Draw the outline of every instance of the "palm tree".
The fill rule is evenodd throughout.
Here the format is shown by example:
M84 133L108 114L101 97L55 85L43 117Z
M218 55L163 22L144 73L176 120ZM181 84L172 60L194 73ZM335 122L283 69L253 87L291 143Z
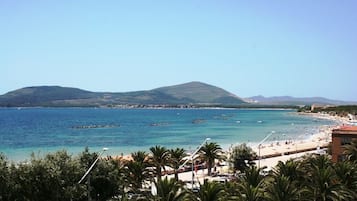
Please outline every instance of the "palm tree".
M169 159L168 159L170 166L174 169L175 179L177 182L178 180L178 169L180 166L182 161L187 155L184 149L180 148L175 148L177 149L172 149L168 150L169 155Z
M260 168L258 168L255 166L251 166L250 168L246 169L243 176L242 175L242 179L245 183L246 182L254 187L257 187L262 186L262 185L264 181L264 177L261 173L264 167Z
M261 175L260 172L263 168L258 168L254 166L249 167L251 168L245 170L244 175L241 177L238 185L240 194L239 193L238 199L243 201L259 201L264 200L264 176Z
M143 163L147 163L148 155L145 151L139 151L132 153L131 156L134 161L139 162L145 164Z
M297 183L295 181L291 181L289 177L284 175L274 175L268 183L267 185L265 198L269 201L294 201L301 200L300 195L302 191L301 189L296 187L295 183Z
M148 169L148 164L146 160L148 156L145 152L139 151L131 154L133 160L126 163L125 165L127 178L132 187L134 191L139 191L139 189L143 187L142 186L143 182L151 176L151 172Z
M275 168L274 168L273 172L269 177L267 183L267 199L274 200L302 200L304 199L303 195L306 193L306 189L304 185L305 180L303 176L305 173L301 169L301 163L291 159L285 162L279 161Z
M339 183L335 182L336 180L336 176L333 171L333 170L330 166L329 168L323 169L314 169L312 170L312 174L309 180L309 185L307 186L310 193L315 200L340 200L345 193L342 193L343 189L342 185Z
M305 184L307 188L307 192L306 196L313 200L348 200L348 193L346 189L339 181L337 176L332 166L332 162L327 156L323 155L324 156L311 156L304 161L303 162L303 171L305 172L304 176Z
M155 182L157 191L157 195L155 196L154 200L167 201L183 201L186 197L188 194L182 187L182 186L179 182L174 179L170 179L170 180L166 177L162 180L158 180Z
M334 169L335 172L340 181L344 186L348 192L351 198L351 200L357 200L357 163L353 163L349 161L342 161L344 162L339 162L335 164Z
M240 201L262 201L264 200L263 193L264 192L261 186L262 185L255 187L251 185L248 182L238 183L240 193L237 198Z
M279 161L275 168L273 172L275 176L283 176L287 177L290 181L295 181L299 179L301 177L302 173L300 169L300 163L297 162L292 159L289 160L285 162Z
M225 182L224 186L224 190L225 194L222 198L224 200L230 200L234 201L239 199L238 198L240 194L239 190L239 186L238 182L235 181L237 180L232 180L228 182Z
M332 166L332 162L329 157L331 157L327 155L320 155L308 154L303 156L301 161L300 162L300 170L306 173L310 172L310 169L316 168L321 169L327 168ZM306 177L306 174L305 175Z
M206 142L204 146L201 147L200 152L200 158L206 162L208 170L208 177L209 175L210 177L212 168L216 159L219 160L224 160L225 158L225 156L223 154L222 148L216 143L211 142L209 143Z
M223 197L224 191L224 186L221 184L217 182L209 182L206 180L205 180L203 185L200 185L200 189L198 195L197 200L202 201L218 201Z
M357 160L357 140L351 140L353 141L349 144L347 144L343 146L344 150L343 154L347 155L347 158L348 160L356 162Z
M155 166L156 175L157 177L157 181L161 180L161 168L165 166L167 164L169 155L168 151L165 147L157 145L158 146L152 147L150 148L151 154L152 154L150 158L151 163Z

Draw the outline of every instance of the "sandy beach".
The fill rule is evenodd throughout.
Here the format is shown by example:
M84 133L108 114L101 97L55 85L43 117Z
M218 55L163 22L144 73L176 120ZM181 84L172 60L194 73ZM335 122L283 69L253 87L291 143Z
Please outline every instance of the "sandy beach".
M261 166L266 166L269 168L274 167L279 161L285 161L291 158L299 157L304 154L309 153L320 152L324 148L326 148L331 141L332 130L336 128L349 123L347 118L332 116L327 114L313 113L302 113L299 115L307 115L311 116L315 118L326 119L332 120L336 122L336 126L329 126L327 125L321 126L318 133L312 135L305 139L299 139L280 141L263 143L259 146L260 145L253 146L252 148L257 154L259 158L260 154L261 160Z
M257 166L264 167L268 170L272 170L278 163L280 161L284 162L290 159L297 158L301 157L306 154L319 153L324 153L326 148L331 141L331 136L332 130L338 127L343 125L348 124L348 119L332 116L324 114L308 113L301 113L301 115L307 115L311 116L315 118L327 119L332 120L336 122L336 126L331 126L325 125L320 127L319 132L308 137L309 138L300 139L275 141L275 142L268 141L257 145L252 146L253 151L257 153L258 158L255 162ZM203 169L197 171L192 174L192 171L184 172L179 174L179 179L187 183L189 189L193 178L195 185L203 183L204 179L215 180L221 181L222 180L229 179L224 177L207 177L207 169ZM216 168L219 173L224 175L231 172L227 164ZM131 155L124 156L118 157L118 159L131 160ZM172 174L170 175L165 175L169 178L173 178L175 176ZM228 155L229 149L223 151Z
M262 158L270 158L275 156L286 155L303 152L323 148L327 146L331 140L331 134L333 127L325 126L320 129L320 132L311 136L307 139L300 139L280 141L263 143L259 145L252 147L255 152Z
M252 148L257 154L259 159L259 152L261 159L255 160L256 164L261 167L266 167L266 170L270 170L274 168L278 163L280 161L284 162L290 159L297 158L301 157L306 154L320 153L324 153L326 148L331 141L331 136L332 130L338 127L348 123L348 119L322 114L315 114L305 113L301 115L309 115L315 118L320 118L332 120L336 122L336 126L322 126L319 130L319 132L313 135L306 139L299 139L283 141L269 142L263 143L259 146L260 145L253 146ZM207 169L203 169L205 170L200 170L195 173L193 178L196 183L202 183L204 179L215 180L219 181L226 178L212 177L207 177ZM192 172L185 172L179 174L179 179L183 181L190 182L192 179ZM228 166L224 166L216 168L221 174L228 173L230 171ZM168 175L169 178L173 177L173 175Z
M221 176L220 177L214 176L207 176L207 169L198 170L196 173L195 171L192 178L192 173L193 172L184 172L179 174L179 179L182 181L186 182L188 187L190 188L191 186L192 179L194 180L194 187L197 187L204 182L205 179L212 181L224 181L229 179L229 175L231 172L228 166L222 166L217 168L217 170L220 174ZM274 157L261 159L260 163L260 167L265 168L266 171L272 170L278 163L280 161L284 162L290 159L297 158L301 157L307 154L319 153L319 151L315 150L311 151L306 151L298 153L287 155L282 155ZM174 178L174 175L166 175L166 177L170 178ZM258 165L259 161L257 160L254 162Z

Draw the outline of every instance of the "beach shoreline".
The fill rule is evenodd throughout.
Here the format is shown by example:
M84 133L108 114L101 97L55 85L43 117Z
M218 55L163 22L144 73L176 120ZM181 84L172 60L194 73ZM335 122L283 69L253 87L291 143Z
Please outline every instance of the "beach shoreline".
M231 146L243 143L245 143L249 146L256 149L260 139L266 137L262 135L276 129L276 135L274 135L269 139L269 143L266 143L262 146L268 146L272 143L280 142L278 143L282 145L286 142L280 139L285 139L289 140L295 138L299 140L310 138L313 138L317 134L310 135L319 131L318 127L323 124L335 125L326 121L326 123L322 123L320 121L316 121L316 126L310 127L310 122L314 122L314 118L302 118L306 124L306 133L304 129L296 130L297 127L303 125L293 121L287 121L283 124L281 124L275 126L274 121L270 121L270 119L266 119L260 117L256 118L251 118L250 113L251 110L244 110L245 113L250 121L246 121L239 116L232 120L233 124L227 124L227 119L213 119L213 121L221 121L218 123L224 123L239 131L244 130L247 122L248 126L253 125L259 128L263 128L266 126L270 129L261 129L254 133L256 136L262 136L260 137L251 137L256 138L254 141L244 140L243 137L241 142L236 141L238 135L232 136L235 138L229 138L232 140L218 141L222 138L219 133L214 132L214 134L204 135L205 130L201 130L197 130L201 127L205 129L206 124L198 125L192 125L193 129L192 133L202 133L203 138L208 137L212 139L211 142L216 142L216 137L217 135L218 144L222 147L224 151L228 151ZM14 162L21 162L26 160L30 160L30 155L33 151L38 157L44 157L45 154L61 150L66 150L69 154L74 155L82 152L85 147L79 146L72 146L68 147L63 145L38 147L29 146L27 144L22 148L13 149L9 148L3 148L4 152L9 159ZM136 151L143 151L143 148L139 145L123 146L117 146L108 141L107 145L88 146L91 152L100 150L104 147L110 148L105 155L116 157L123 155L129 155ZM297 110L290 110L292 112L284 113L286 118L290 119L291 117L301 115L295 111ZM231 113L226 111L221 113L214 113L210 112L209 115L221 117L220 115L228 115ZM197 144L184 147L188 152L197 147L199 143ZM87 129L85 132L91 135L97 130L93 129ZM75 133L79 131L74 131L70 130L77 135L71 134L69 140L73 140L71 136L84 135L81 133ZM329 118L333 118L326 115L321 115L317 117L326 119ZM113 134L106 134L102 137L113 137ZM302 136L295 135L295 133L299 133L301 130ZM284 118L284 115L279 115L278 118ZM234 113L234 115L242 114L240 110L239 113ZM152 128L160 131L162 128ZM213 128L211 125L212 129L225 128L221 127ZM290 133L286 130L291 128L292 129ZM236 123L237 119L243 123ZM234 144L227 144L231 142L237 142ZM264 123L256 123L260 120ZM115 131L119 133L123 131L117 130ZM283 137L283 133L287 133L285 137ZM144 151L149 152L147 147ZM279 125L281 125L285 128L280 128ZM60 111L64 113L68 111ZM186 119L190 120L190 116ZM297 126L293 126L295 122ZM176 148L172 147L168 146L168 148ZM98 132L103 130L98 129ZM208 119L209 116L205 114ZM57 135L58 136L62 137L62 135ZM53 131L55 134L57 131ZM24 135L25 138L28 135ZM152 146L155 146L154 142ZM227 134L231 134L232 132ZM312 114L305 114L308 115Z
M342 117L332 116L327 114L315 113L297 113L300 115L306 115L314 118L334 121L337 124L333 125L321 125L318 132L307 137L308 138L289 140L284 140L276 141L275 143L269 142L257 144L251 148L256 152L261 161L265 164L261 165L269 168L269 169L275 166L278 162L282 160L283 162L291 158L296 158L298 153L299 157L307 153L323 153L324 149L328 147L332 140L332 130L349 123L348 122L348 119ZM275 160L280 157L281 160Z
M245 143L250 147L256 152L257 156L256 164L260 158L262 163L267 167L270 168L274 167L278 162L278 157L285 161L298 155L300 156L306 153L320 152L327 147L331 141L331 136L332 130L347 123L346 119L323 114L309 113L302 114L303 115L307 115L313 117L313 118L326 119L336 122L336 125L324 125L320 126L318 133L313 134L304 138L274 141L275 142L270 141L264 142L259 145L259 143ZM232 148L238 144L232 145L222 145L222 148L225 154L228 156ZM131 158L130 153L129 155L115 156L119 159L130 160Z
M322 114L310 113L304 113L303 115L308 115L315 118L326 119L336 122L336 125L331 126L329 125L324 125L320 127L319 132L312 135L307 138L290 141L278 141L274 144L268 143L257 144L251 148L257 153L258 158L254 161L257 166L263 168L267 171L272 170L280 161L285 162L288 160L298 158L303 156L307 154L322 154L326 153L327 148L332 139L331 138L332 130L341 126L348 123L348 120L344 118ZM207 176L207 169L204 169L195 174L195 179L202 183L204 179L215 180L218 178L212 177ZM179 173L179 178L184 181L190 181L192 178L192 173L190 172ZM231 172L228 165L224 165L216 169L222 174ZM227 148L229 149L225 149L225 154L228 156L231 147ZM172 175L167 175L168 177L172 177Z
M295 115L302 115L310 117L313 121L315 117L315 119L328 120L335 122L333 125L322 125L318 127L317 132L312 133L308 134L304 133L298 134L296 138L291 137L287 136L283 139L277 140L272 137L268 137L266 141L262 142L246 142L227 144L222 144L221 146L224 152L228 153L236 146L245 143L247 146L252 148L258 155L259 153L259 143L260 145L260 153L262 158L264 158L286 154L298 153L304 151L309 151L317 148L318 147L322 148L327 146L330 141L331 143L331 136L332 130L349 122L345 118L332 116L326 114L314 113L302 113L300 112ZM270 131L277 135L274 131ZM267 137L271 132L265 136ZM283 138L283 136L280 137Z

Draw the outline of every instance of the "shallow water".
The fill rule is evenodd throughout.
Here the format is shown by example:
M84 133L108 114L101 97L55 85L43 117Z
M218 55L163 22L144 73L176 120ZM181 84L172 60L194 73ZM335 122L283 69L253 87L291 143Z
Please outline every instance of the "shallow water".
M238 143L256 143L260 141L268 134L275 131L268 141L308 138L311 134L316 133L321 125L334 125L333 121L312 118L308 116L298 115L295 110L282 110L224 109L107 109L85 108L1 108L0 113L0 150L10 159L16 161L27 159L31 153L42 154L58 150L65 149L74 154L83 151L86 146L92 151L100 151L104 146L111 149L107 152L112 155L128 154L140 150L147 151L150 146L161 145L170 148L180 147L190 150L194 149L207 138L211 138L211 141L216 142L225 147Z

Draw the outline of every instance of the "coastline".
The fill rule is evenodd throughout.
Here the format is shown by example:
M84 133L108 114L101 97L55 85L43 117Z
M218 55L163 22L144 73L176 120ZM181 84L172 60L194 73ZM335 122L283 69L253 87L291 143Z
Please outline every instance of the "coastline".
M298 115L306 115L314 118L334 121L337 124L332 126L328 125L323 125L319 128L319 132L311 135L307 138L303 139L297 139L285 141L277 141L274 143L269 142L261 144L260 149L258 144L251 148L255 151L259 158L259 152L261 160L262 166L265 166L269 169L273 168L280 161L286 161L292 158L300 157L305 154L312 153L324 153L329 144L332 140L331 136L332 130L348 123L348 119L342 117L332 116L327 114L315 113L298 113ZM258 162L258 160L255 161Z
M274 167L281 159L285 161L291 158L304 155L306 153L322 152L328 145L331 141L331 136L332 130L344 124L348 123L347 119L323 114L317 114L305 113L301 115L307 115L315 118L332 120L332 121L336 122L336 125L323 125L319 127L319 132L311 135L306 138L290 139L289 140L269 141L262 143L259 150L259 143L248 143L247 145L251 147L257 154L259 159L259 153L263 164L269 168ZM229 154L230 151L233 145L223 145L222 148L225 154ZM120 156L111 156L119 159L130 160L131 158L130 154ZM256 164L258 161L256 159ZM277 160L278 157L280 160Z
M348 119L340 117L338 117L322 114L317 114L305 113L301 115L307 115L315 118L332 120L337 124L333 126L325 125L321 126L318 133L316 133L305 139L297 139L288 141L276 141L275 144L270 142L261 144L260 151L259 149L259 145L253 146L248 145L257 153L258 157L254 162L260 167L265 169L265 171L272 170L280 161L285 162L291 159L298 158L303 156L307 154L321 154L326 153L326 149L328 145L331 141L331 136L332 130L338 127L348 123ZM219 180L223 178L211 177L207 176L207 169L204 169L195 174L196 179L201 183L206 179L213 180ZM190 181L192 177L192 172L184 172L179 174L179 178L184 181ZM226 165L218 167L217 170L221 173L230 173L229 167L226 163ZM224 149L225 153L229 155L229 149ZM166 175L169 177L174 177L171 175Z
M275 144L276 140L281 140L283 133L286 133L286 139L298 138L298 139L310 137L318 128L320 126L326 123L322 123L319 121L316 122L316 126L310 128L310 122L315 124L311 118L302 118L304 123L306 123L307 133L305 133L305 130L295 130L296 127L300 125L306 125L299 123L294 120L290 120L278 125L272 124L270 125L268 124L274 121L269 121L265 118L271 118L270 113L266 113L270 115L269 116L263 117L252 117L251 119L250 111L257 111L255 109L251 109L247 110L238 110L238 114L233 112L236 118L228 119L222 119L218 118L218 121L215 117L228 116L231 118L230 114L231 110L227 110L226 112L211 112L211 110L204 110L210 112L203 118L212 118L212 120L221 123L226 124L222 127L220 123L218 127L213 127L208 123L209 127L206 127L206 124L198 125L193 126L188 124L187 127L191 127L194 129L189 132L201 134L204 137L212 138L213 141L218 143L225 151L229 150L230 142L243 143L245 142L249 146L256 148L261 138L263 138L263 133L267 133L273 130L277 129L277 134L269 138L273 140L268 143L274 142ZM51 153L57 150L65 150L72 155L74 155L83 151L85 147L79 146L72 146L68 148L62 145L57 146L33 147L26 147L18 149L4 149L4 151L11 154L7 155L9 159L15 162L20 162L24 160L29 160L31 152L33 152L40 157L47 153ZM134 152L140 150L144 150L139 146L126 146L122 147L113 145L112 146L108 143L109 146L105 145L101 146L88 146L91 151L101 150L103 146L104 147L108 147L109 151L105 153L109 156L115 157L123 155L129 155ZM244 130L246 125L256 128L261 129L256 132L254 130L252 133L255 139L250 141L241 137L232 131L236 129L239 130L239 129ZM224 129L227 124L228 128L232 128L229 133L233 138L226 138L231 140L227 140L219 142L220 137L219 129ZM110 129L106 130L87 129L88 130L84 130L86 135L92 134L99 137L99 135L95 134L98 131L104 131L108 133ZM286 118L289 119L293 116L299 116L295 109L290 112L286 113L287 114ZM80 135L84 135L82 130L71 130L69 131L73 132L72 136ZM249 114L249 119L245 120L241 116L237 116L241 114ZM182 119L190 123L192 117L186 115L187 116ZM198 145L196 144L191 146L186 150L190 151L192 147L194 148ZM201 117L201 113L196 112L193 114L198 116L196 117ZM156 128L151 129L156 132L156 130L160 131L161 130L160 126L159 128L155 127ZM306 134L299 136L294 134L299 132ZM112 134L106 134L109 136L103 135L100 137L112 137ZM68 128L72 129L73 124L68 124ZM117 132L121 132L124 127L116 130ZM16 111L15 115L19 115L23 113ZM257 109L260 110L272 110L269 108L264 109ZM191 110L189 109L187 114L191 114ZM73 112L68 110L63 111L60 112ZM259 119L264 123L257 123ZM279 129L282 124L284 127L283 129ZM236 124L236 120L239 120L240 123ZM276 116L284 119L284 116L279 116ZM104 111L108 114L112 114L105 110ZM290 133L286 130L292 129ZM49 112L45 109L46 114ZM176 117L176 113L174 113L175 119ZM232 122L229 124L225 123L227 122ZM56 129L53 133L57 133ZM284 144L282 140L280 144ZM52 110L50 113L54 113ZM157 122L154 119L153 122ZM332 124L327 122L326 124ZM210 134L204 134L208 132ZM217 135L217 141L215 140ZM242 141L236 141L237 139ZM282 149L277 147L276 149ZM161 127L164 129L166 127ZM271 144L266 144L267 146ZM267 126L267 129L264 128ZM73 125L77 125L77 123ZM296 124L294 127L294 123Z
M261 143L260 152L261 159L255 160L256 165L260 167L265 168L264 171L272 170L278 163L280 161L284 162L291 159L301 157L306 154L323 153L325 148L331 140L331 133L333 128L349 123L346 119L323 114L299 113L295 115L306 115L313 118L332 120L336 124L332 125L321 125L317 132L303 138L298 137L297 139L291 140L287 143L282 140L271 142ZM203 169L194 173L190 171L179 173L179 179L183 181L191 181L193 174L196 181L203 183L204 179L220 181L223 181L228 178L225 173L230 173L228 162L224 164L226 165L217 167L216 170L224 177L207 177L207 169ZM131 160L131 154L109 154L105 157L111 157L118 160ZM248 143L257 154L259 151L258 144L256 144ZM221 145L221 146L227 154L229 150L229 146ZM173 179L173 173L165 176Z

